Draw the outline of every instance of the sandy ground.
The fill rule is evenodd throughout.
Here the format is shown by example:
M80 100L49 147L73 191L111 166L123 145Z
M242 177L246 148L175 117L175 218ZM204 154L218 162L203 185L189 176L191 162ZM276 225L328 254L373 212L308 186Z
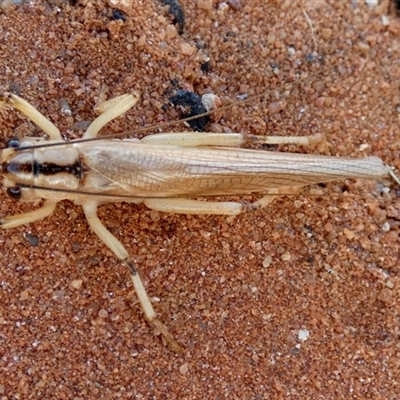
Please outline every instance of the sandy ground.
M236 217L170 215L152 212L144 207L127 204L108 204L98 212L107 227L121 240L138 263L157 312L184 348L178 355L168 350L144 320L127 272L88 227L81 209L69 202L60 203L51 218L0 233L0 399L131 399L397 399L399 392L400 267L399 263L400 191L390 179L375 182L349 180L327 185L321 197L299 196L283 197L266 209ZM19 93L53 121L67 140L81 136L83 127L95 118L94 106L102 100L135 90L141 92L141 103L103 130L104 135L122 132L179 118L178 112L164 107L173 84L199 93L216 92L224 105L243 97L270 91L264 98L228 109L210 129L258 134L301 135L324 133L332 145L327 154L360 157L373 154L399 169L400 51L400 20L385 0L370 8L362 1L280 1L250 0L181 2L187 20L181 36L166 8L156 1L124 1L126 5L84 1L72 2L29 2L0 14L0 89ZM21 134L40 134L18 112L3 110L0 115L3 140ZM17 204L2 192L0 215L15 214L32 206ZM311 151L288 146L284 150Z

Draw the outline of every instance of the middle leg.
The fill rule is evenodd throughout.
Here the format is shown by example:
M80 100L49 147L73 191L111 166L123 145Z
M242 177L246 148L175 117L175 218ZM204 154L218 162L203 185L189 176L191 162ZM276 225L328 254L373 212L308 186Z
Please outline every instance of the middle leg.
M157 319L156 314L144 286L135 263L130 257L127 251L120 241L106 229L97 216L97 203L94 202L83 205L83 209L88 222L91 228L103 242L117 257L123 264L129 268L131 275L132 282L139 300L142 310L147 320L156 331L162 334L166 341L168 346L171 350L176 352L180 351L180 346L168 329L161 321Z

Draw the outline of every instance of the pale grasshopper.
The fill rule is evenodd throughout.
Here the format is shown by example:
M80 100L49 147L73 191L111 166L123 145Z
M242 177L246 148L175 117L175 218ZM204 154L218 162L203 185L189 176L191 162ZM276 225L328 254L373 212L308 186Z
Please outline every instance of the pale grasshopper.
M3 184L9 195L27 201L44 199L41 207L33 211L13 216L3 217L0 222L3 229L11 228L36 221L52 214L58 201L70 199L82 207L90 227L123 264L129 268L134 286L145 317L158 333L162 335L170 348L177 351L180 347L166 326L157 317L134 262L121 242L107 230L97 216L97 206L109 202L121 202L142 203L151 209L169 213L235 215L265 207L278 195L296 193L297 189L313 184L349 178L381 179L390 175L399 183L391 168L376 157L366 157L361 159L243 149L239 147L247 142L274 144L288 143L312 145L321 140L322 136L294 137L270 137L231 133L226 134L185 132L177 133L160 133L147 136L140 140L134 139L97 138L100 129L135 105L139 98L136 94L119 96L102 104L103 112L89 127L81 140L67 142L63 140L58 128L26 101L14 94L5 93L0 97L1 104L18 109L43 130L51 138L45 141L35 138L25 138L20 141L12 140L1 153ZM262 197L253 203L204 201L194 199L200 197L242 195L262 192Z

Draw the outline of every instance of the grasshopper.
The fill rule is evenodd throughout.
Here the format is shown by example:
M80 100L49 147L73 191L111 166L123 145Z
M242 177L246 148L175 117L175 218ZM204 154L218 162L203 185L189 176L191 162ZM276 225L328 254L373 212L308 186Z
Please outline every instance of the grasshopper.
M57 127L25 100L14 94L5 93L0 96L0 106L10 106L20 111L42 129L50 138L46 141L36 138L25 138L21 140L11 140L6 148L1 151L1 164L4 186L11 197L27 201L43 199L41 207L29 212L0 219L0 228L7 229L33 222L51 215L59 201L69 199L81 206L92 230L128 269L145 318L172 350L178 351L181 347L165 324L158 319L139 274L137 266L122 243L106 229L97 216L98 205L110 202L142 203L151 209L169 213L235 215L268 206L277 195L292 193L305 186L349 178L379 179L390 176L400 184L392 169L376 157L350 158L254 150L240 148L245 142L275 144L288 143L314 145L323 140L321 135L302 137L268 137L235 133L224 134L187 132L153 134L140 139L97 138L99 131L109 122L126 112L139 101L138 93L122 95L102 104L102 114L94 120L84 134L82 139L69 142L64 141ZM261 193L260 199L250 204L228 201L199 201L197 197L243 195Z

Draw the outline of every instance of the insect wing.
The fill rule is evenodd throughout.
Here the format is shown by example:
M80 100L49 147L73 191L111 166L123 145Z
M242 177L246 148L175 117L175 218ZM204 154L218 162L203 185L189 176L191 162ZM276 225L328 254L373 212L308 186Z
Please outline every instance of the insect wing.
M357 159L252 150L236 148L223 148L164 146L152 145L129 141L108 141L98 141L94 147L88 143L81 143L79 148L85 165L110 180L124 187L133 196L153 198L158 197L173 197L247 194L253 192L260 192L275 188L303 186L346 178L365 178L370 179L387 176L388 169L379 158L373 157Z

